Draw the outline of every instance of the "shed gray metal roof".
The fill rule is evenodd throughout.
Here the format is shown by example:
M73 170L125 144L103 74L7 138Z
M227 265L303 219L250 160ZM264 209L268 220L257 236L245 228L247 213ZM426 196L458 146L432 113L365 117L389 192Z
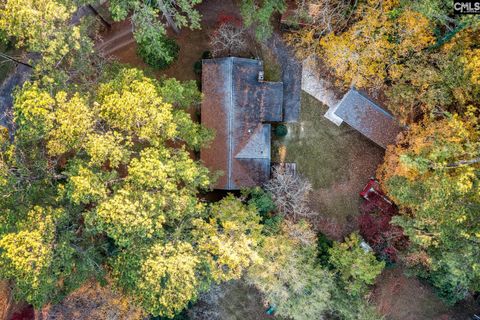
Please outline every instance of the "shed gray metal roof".
M270 174L270 159L271 129L269 122L277 122L282 121L283 83L275 82L258 82L258 73L263 70L262 63L258 60L231 57L226 58L203 60L202 68L202 87L203 97L201 114L202 124L215 130L215 138L211 145L201 150L201 158L205 165L213 171L222 171L223 175L218 180L215 189L233 190L260 185L268 181Z
M397 136L402 129L394 117L375 103L363 93L352 87L340 102L335 112L335 114L352 127L380 146L386 148L387 145L394 144Z

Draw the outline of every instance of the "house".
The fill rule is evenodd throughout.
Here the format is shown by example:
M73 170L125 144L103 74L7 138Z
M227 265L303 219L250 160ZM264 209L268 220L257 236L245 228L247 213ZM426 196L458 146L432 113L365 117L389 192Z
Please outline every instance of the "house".
M339 103L334 109L334 115L358 131L384 149L390 144L394 144L397 136L402 130L400 126L393 116L379 106L363 93L352 87L345 95Z
M233 190L262 185L270 179L271 155L271 122L282 122L283 84L280 82L263 82L263 66L260 60L231 57L223 58L203 60L202 65L202 89L203 97L201 113L201 121L203 125L215 131L215 138L208 147L202 149L200 155L202 161L211 171L223 173L215 184L214 189Z

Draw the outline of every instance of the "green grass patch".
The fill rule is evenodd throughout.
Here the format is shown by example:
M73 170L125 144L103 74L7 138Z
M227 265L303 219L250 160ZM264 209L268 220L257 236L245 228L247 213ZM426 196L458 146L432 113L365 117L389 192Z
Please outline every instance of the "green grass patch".
M358 142L358 134L349 127L345 125L338 127L323 116L328 109L328 107L306 93L302 93L302 105L300 119L299 123L292 123L288 124L288 135L283 138L277 138L274 143L277 148L282 144L287 147L286 162L296 162L299 172L308 178L315 188L323 188L328 187L336 181L345 179L348 175L348 169L351 164L345 162L346 156L349 152Z

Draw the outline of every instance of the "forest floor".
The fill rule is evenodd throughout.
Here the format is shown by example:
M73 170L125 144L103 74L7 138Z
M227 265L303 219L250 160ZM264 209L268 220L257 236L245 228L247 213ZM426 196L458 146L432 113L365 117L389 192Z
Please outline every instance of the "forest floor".
M378 311L385 316L387 320L429 320L433 319L444 320L470 320L472 315L476 312L478 313L478 306L473 299L462 301L451 307L447 306L441 299L437 297L432 287L427 283L415 277L409 277L405 275L405 269L400 266L393 268L385 269L377 279L375 287L373 291L373 301L377 306Z
M209 291L201 296L199 300L189 311L190 320L260 320L275 319L280 320L280 318L267 315L264 311L268 308L261 303L262 298L259 292L253 287L248 285L241 280L236 280L212 287Z

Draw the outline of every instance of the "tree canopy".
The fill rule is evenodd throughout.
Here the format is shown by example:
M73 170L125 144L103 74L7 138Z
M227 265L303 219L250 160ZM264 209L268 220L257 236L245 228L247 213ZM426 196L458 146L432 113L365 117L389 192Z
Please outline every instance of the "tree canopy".
M276 13L282 13L286 8L285 0L242 0L240 7L241 14L245 24L247 27L254 26L255 30L255 35L258 41L263 42L269 39L273 33L272 16Z
M16 46L24 49L31 54L29 58L33 61L38 76L44 83L49 84L65 82L84 77L88 78L87 74L94 73L93 42L89 36L89 32L92 28L94 21L78 16L76 20L72 18L78 7L77 1L69 0L64 1L52 0L5 0L0 5L0 29L8 38L12 38ZM65 73L66 69L75 69L74 73Z
M119 69L116 77L100 84L91 95L58 91L54 94L35 83L27 83L16 97L14 109L16 128L13 144L5 136L2 142L1 180L2 184L0 246L0 277L14 280L16 295L37 307L51 301L57 301L90 278L109 275L117 286L151 314L171 317L180 311L212 282L219 282L240 277L243 270L257 259L255 249L261 229L257 211L231 196L210 207L198 199L197 193L210 187L211 177L207 169L191 157L190 153L208 142L212 134L200 125L193 122L184 110L189 104L197 103L200 96L193 83L183 83L170 79L159 82L146 77L137 69Z
M447 114L441 119L434 121L425 120L425 122L413 125L408 132L400 137L398 145L389 147L384 164L378 171L389 196L400 206L402 215L394 218L394 222L401 226L409 237L411 242L411 252L406 260L420 275L430 279L439 290L440 294L450 302L455 302L464 298L468 290L475 291L480 290L479 256L480 226L478 222L480 210L479 184L480 170L480 133L478 113L477 109L471 107L465 116Z

